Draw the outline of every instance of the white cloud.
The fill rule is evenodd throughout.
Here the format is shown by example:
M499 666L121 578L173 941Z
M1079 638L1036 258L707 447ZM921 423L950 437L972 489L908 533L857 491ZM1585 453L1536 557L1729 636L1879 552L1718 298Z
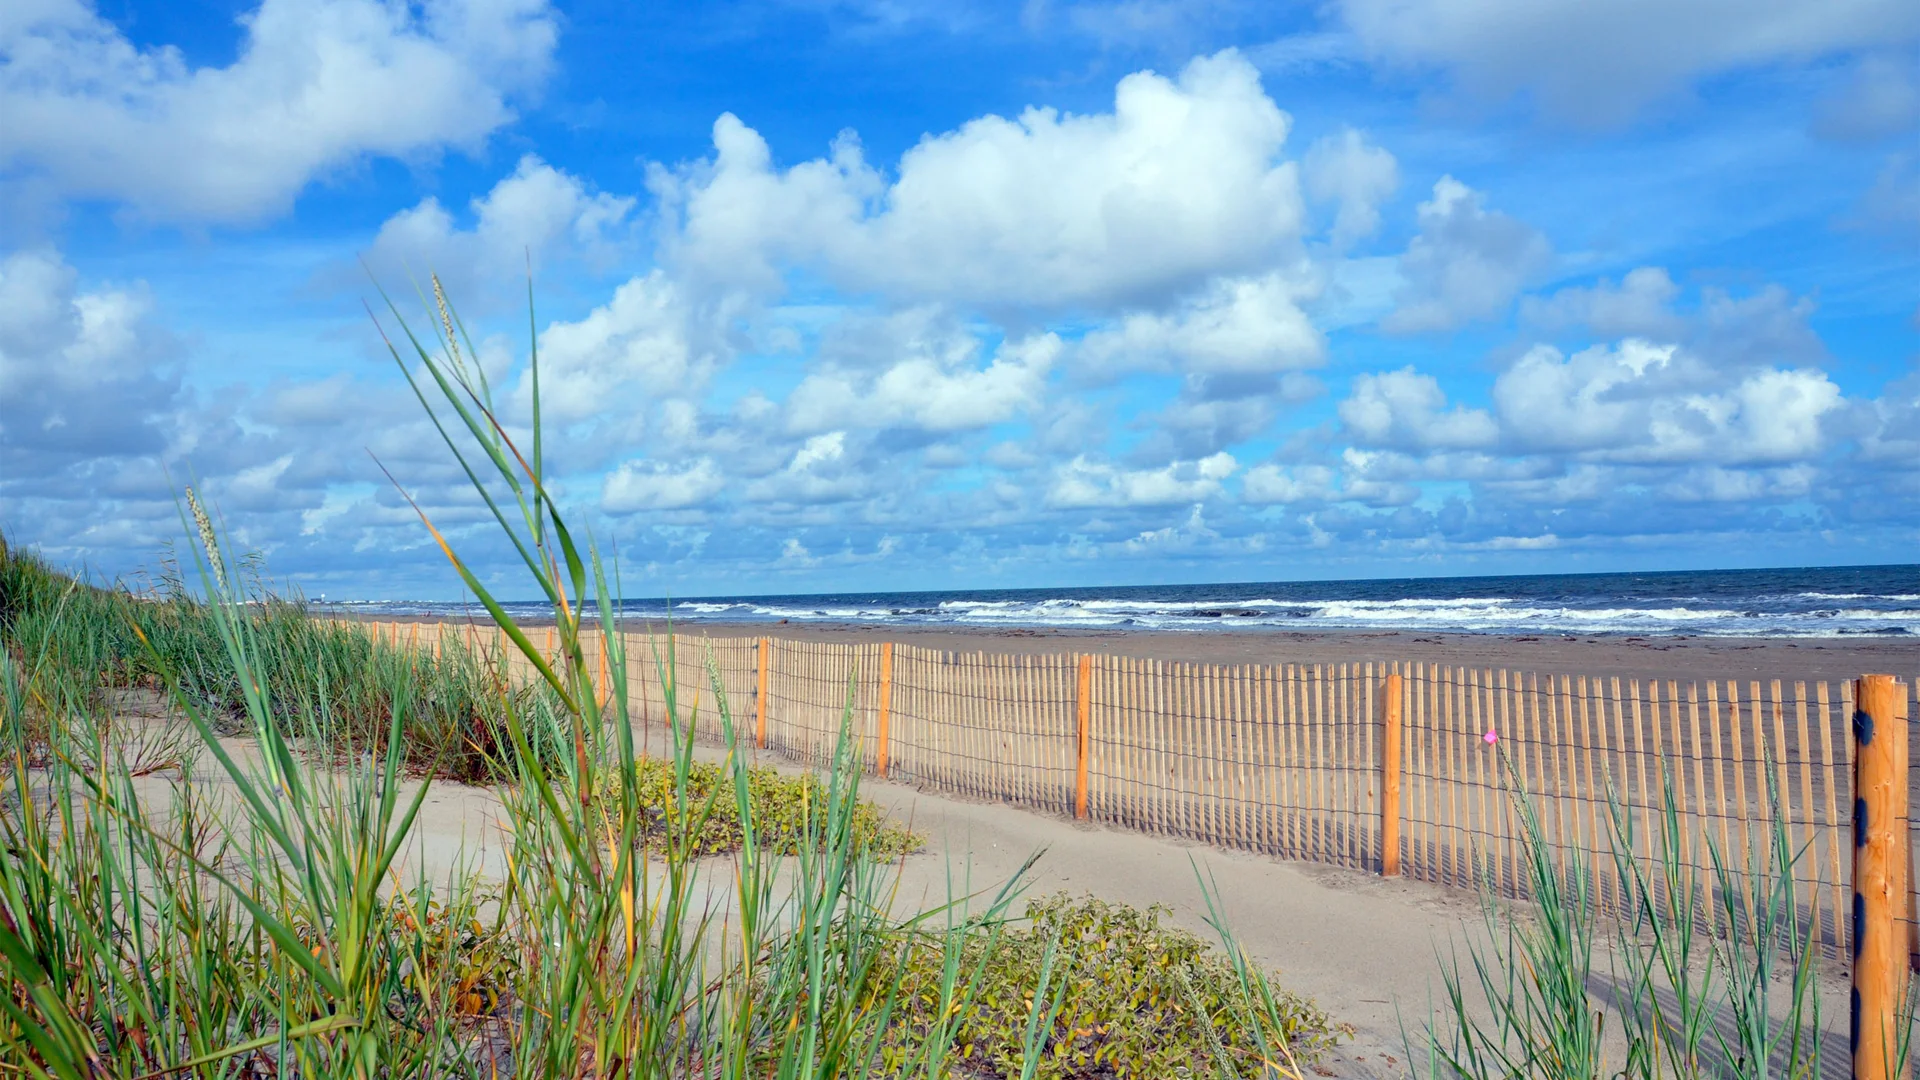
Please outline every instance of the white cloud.
M1113 326L1092 331L1084 337L1078 353L1082 366L1098 373L1140 368L1203 373L1264 373L1290 371L1319 366L1325 359L1325 340L1299 304L1317 294L1318 283L1275 272L1256 278L1223 278L1168 313L1138 312L1125 315Z
M1617 283L1604 279L1590 287L1568 287L1545 298L1528 297L1521 304L1522 321L1553 330L1582 326L1603 337L1636 336L1670 340L1684 331L1685 321L1671 308L1681 291L1663 267L1640 267L1629 272Z
M1337 497L1336 473L1329 467L1317 465L1305 465L1288 468L1268 462L1250 469L1242 482L1242 497L1246 502L1262 504L1330 501Z
M1303 162L1306 191L1315 201L1335 203L1338 210L1329 238L1336 249L1342 250L1377 233L1380 223L1379 204L1396 192L1400 181L1397 162L1391 153L1367 140L1361 132L1348 128L1337 135L1324 137L1313 144Z
M1920 36L1920 7L1906 0L1534 0L1339 0L1339 11L1370 53L1391 63L1447 68L1467 92L1490 99L1528 93L1551 113L1583 123L1616 123L1645 105L1706 75L1745 68L1806 61L1861 48L1895 48Z
M925 353L900 360L875 376L858 370L836 369L809 375L789 397L789 429L800 433L852 427L909 427L936 433L976 429L1005 421L1039 404L1047 375L1063 348L1058 337L1050 333L1001 345L986 368L975 367L973 349Z
M1129 507L1188 504L1220 495L1222 483L1238 466L1231 454L1220 452L1196 461L1178 461L1156 469L1127 470L1080 455L1058 470L1047 498L1050 505L1063 508Z
M714 158L672 172L657 165L649 169L648 186L659 203L659 214L668 226L662 247L664 256L694 283L776 291L787 263L833 259L864 218L867 204L884 189L884 180L865 163L857 138L847 131L834 141L829 157L805 162L783 171L775 168L766 140L729 112L718 118L713 127Z
M1488 550L1501 551L1517 550L1522 551L1556 549L1560 544L1560 538L1551 532L1537 536L1497 536L1476 546L1483 547Z
M701 457L676 468L661 462L626 462L608 475L603 486L601 506L611 513L626 513L638 511L679 509L704 505L725 489L726 479L713 459Z
M703 387L706 379L727 353L718 335L689 302L682 286L659 269L620 285L611 300L577 322L551 324L540 335L542 403L551 419L568 422L592 419L626 420L637 417L646 404L666 397L689 397ZM531 388L522 383L522 396Z
M872 488L872 478L849 451L846 431L834 431L809 437L794 453L784 469L750 483L745 490L745 497L751 501L790 504L820 504L849 501L865 494Z
M0 455L0 475L11 481L53 481L55 469L85 457L160 453L180 435L161 422L176 412L180 383L157 369L166 342L149 323L150 303L142 289L81 288L77 274L56 251L31 249L0 256Z
M1842 405L1840 390L1818 369L1763 369L1731 375L1711 369L1677 347L1628 338L1613 347L1598 345L1566 357L1551 346L1535 346L1495 382L1493 396L1503 431L1518 447L1534 451L1571 452L1606 460L1649 463L1702 462L1745 464L1793 461L1817 453L1823 445L1822 419Z
M821 560L811 555L808 549L798 538L789 537L783 543L779 560L781 564L803 567L817 566Z
M1865 405L1866 426L1862 438L1863 455L1870 461L1920 471L1920 370L1888 385L1877 399Z
M1699 466L1686 469L1658 486L1659 495L1664 499L1686 502L1736 502L1801 498L1812 490L1818 472L1812 465L1798 464L1781 468L1753 470L1728 469L1717 466Z
M548 165L535 155L522 156L514 172L469 205L475 222L471 229L461 229L437 198L431 197L383 222L365 259L378 279L399 279L409 270L417 277L436 271L455 297L468 297L485 277L521 279L529 256L537 267L550 255L563 254L605 259L618 247L636 200L591 191L579 178Z
M1295 165L1279 158L1291 121L1261 89L1256 69L1231 51L1194 60L1174 79L1142 71L1119 81L1113 113L1074 115L1036 106L1011 119L990 115L922 141L903 156L890 186L866 163L850 134L836 141L832 156L778 170L763 139L729 114L715 124L715 159L675 173L656 169L650 181L674 227L668 257L700 278L765 289L778 284L781 267L790 263L820 268L845 285L904 299L1001 308L1114 307L1161 301L1219 274L1261 270L1296 246L1304 222Z
M1203 457L1256 437L1268 428L1282 407L1318 397L1325 389L1318 379L1292 372L1280 376L1188 374L1179 394L1160 411L1136 415L1135 424L1152 432L1131 450L1129 455L1138 460L1164 460Z
M1483 208L1481 194L1445 175L1434 186L1432 198L1418 206L1419 232L1398 264L1405 283L1396 297L1397 307L1381 324L1391 332L1444 331L1501 314L1521 288L1548 266L1552 252L1545 238L1530 226L1507 215Z
M509 98L545 81L557 28L546 0L433 0L421 5L361 0L267 0L242 19L244 34L237 59L228 68L190 67L175 48L140 49L80 0L46 0L0 20L0 167L44 176L67 198L101 198L123 202L150 219L213 223L251 222L283 212L311 179L371 155L411 157L450 146L472 146L512 117Z
M1486 411L1457 405L1450 411L1445 410L1446 396L1434 376L1418 373L1410 366L1397 371L1357 376L1350 396L1339 405L1338 413L1346 429L1364 445L1407 447L1421 449L1463 449L1487 447L1496 442L1499 432L1494 420Z
M1185 522L1156 529L1143 531L1119 544L1120 551L1130 555L1159 554L1174 551L1190 550L1200 545L1220 538L1220 533L1206 524L1203 505L1197 503L1192 506Z
M1413 461L1403 455L1388 451L1371 451L1349 447L1342 451L1341 459L1343 467L1342 497L1346 499L1377 507L1407 506L1416 501L1420 494L1419 488L1408 481Z

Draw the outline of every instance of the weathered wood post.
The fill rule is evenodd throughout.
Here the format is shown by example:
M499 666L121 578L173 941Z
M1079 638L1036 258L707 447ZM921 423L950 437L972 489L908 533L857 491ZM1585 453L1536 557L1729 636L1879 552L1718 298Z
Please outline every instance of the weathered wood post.
M1855 744L1851 1036L1854 1080L1896 1080L1900 1072L1895 1061L1900 1041L1907 935L1899 924L1904 908L1904 864L1908 753L1905 725L1898 722L1903 688L1891 675L1866 675L1856 681L1853 732Z
M760 748L767 747L767 724L770 666L770 638L762 637L759 643L759 656L757 694L756 744Z
M1398 876L1400 867L1400 838L1402 714L1404 695L1404 679L1402 674L1395 672L1387 675L1383 694L1382 737L1382 800L1381 805L1382 877Z
M1078 659L1077 700L1077 758L1075 804L1075 818L1085 820L1088 816L1088 794L1092 655L1082 654Z
M890 750L890 711L894 646L890 642L881 644L881 659L877 727L877 743L876 774L884 779L888 773Z

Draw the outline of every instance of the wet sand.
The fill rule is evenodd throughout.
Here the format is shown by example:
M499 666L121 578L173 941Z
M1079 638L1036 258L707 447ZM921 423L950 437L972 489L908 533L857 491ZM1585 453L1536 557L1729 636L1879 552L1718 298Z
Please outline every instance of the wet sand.
M1895 636L1846 638L1606 637L1456 634L1395 631L1216 631L1194 632L892 626L822 623L726 623L700 621L679 624L679 633L717 638L772 636L799 641L857 643L888 641L932 649L1010 654L1087 653L1215 664L1325 663L1398 661L1590 676L1672 680L1718 679L1845 680L1867 673L1890 673L1912 682L1920 673L1920 639Z
M1705 679L1838 681L1869 673L1890 673L1910 682L1920 677L1920 637L1868 636L1841 638L1740 638L1732 637L1507 635L1378 630L1260 631L1156 631L1053 628L930 626L819 622L739 623L688 620L675 627L680 635L718 639L768 636L805 642L868 643L888 641L930 649L1006 654L1089 653L1182 662L1223 664L1336 663L1397 661L1559 674L1686 681ZM664 632L665 624L633 621L630 630ZM402 618L377 621L432 622L435 618ZM527 620L528 626L552 625L550 620Z

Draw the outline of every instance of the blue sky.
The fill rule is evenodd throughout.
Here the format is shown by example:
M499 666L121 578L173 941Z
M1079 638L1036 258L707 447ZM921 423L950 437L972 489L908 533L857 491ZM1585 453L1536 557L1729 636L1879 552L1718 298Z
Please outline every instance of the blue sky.
M436 271L482 339L482 362L519 416L526 410L525 264L531 258L554 459L571 512L620 553L629 593L677 595L1894 562L1920 560L1920 13L1908 0L1339 0L1313 5L1194 2L551 4L543 0L178 2L27 0L0 14L0 528L61 561L119 575L147 566L178 528L173 491L192 478L273 572L330 597L447 597L453 579L377 465L381 461L514 593L516 584L363 310L373 275L402 294Z

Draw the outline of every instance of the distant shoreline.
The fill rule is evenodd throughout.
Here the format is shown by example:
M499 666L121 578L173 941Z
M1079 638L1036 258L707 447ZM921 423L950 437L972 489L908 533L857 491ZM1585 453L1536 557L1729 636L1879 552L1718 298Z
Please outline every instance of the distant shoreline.
M1890 673L1909 681L1920 678L1920 638L1904 635L1823 638L1600 635L1596 636L1487 634L1353 629L1218 631L890 625L826 622L728 622L700 619L677 623L680 639L762 637L849 644L891 642L933 649L1007 654L1090 653L1190 663L1229 664L1410 662L1589 676L1691 681L1705 679L1840 681L1868 673ZM431 623L445 621L439 616L379 616L337 612L339 618L368 622ZM632 632L665 632L661 620L628 619ZM521 619L529 628L552 626L552 618Z

